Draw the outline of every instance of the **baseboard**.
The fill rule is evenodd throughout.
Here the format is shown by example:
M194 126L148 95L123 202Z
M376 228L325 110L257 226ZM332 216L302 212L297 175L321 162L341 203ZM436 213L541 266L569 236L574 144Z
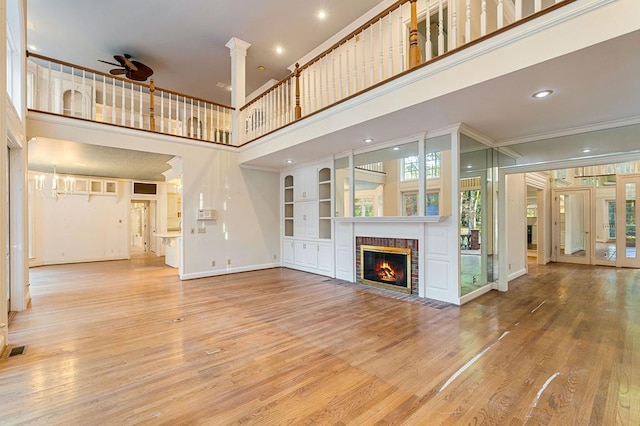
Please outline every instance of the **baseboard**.
M0 356L3 354L6 346L5 342L5 338L4 334L0 334Z
M128 256L119 256L115 257L98 258L78 259L71 260L53 261L35 261L29 264L29 267L47 266L56 265L83 263L97 262L108 261L125 260L129 260Z
M527 274L527 272L526 268L523 268L523 269L516 271L508 275L508 278L507 278L509 282L515 279Z
M546 258L544 258L542 262L544 263L537 263L540 264L545 265L552 262L552 258L550 257Z
M226 275L235 273L255 271L259 270L276 268L282 265L278 262L266 264L258 265L254 265L239 267L216 270L205 271L196 273L183 274L179 275L181 280L188 280L211 277L216 276Z

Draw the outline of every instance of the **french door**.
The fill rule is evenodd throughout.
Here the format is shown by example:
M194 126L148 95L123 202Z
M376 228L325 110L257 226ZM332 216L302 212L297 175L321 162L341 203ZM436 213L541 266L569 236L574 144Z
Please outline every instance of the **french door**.
M637 202L640 197L640 174L633 175L619 175L617 182L617 204L616 208L617 220L616 245L617 257L617 266L627 267L640 268L640 258L638 254L638 239L637 224L640 223L640 207Z
M555 261L582 264L592 264L592 254L593 240L591 232L592 227L591 220L591 207L592 189L563 189L554 191L554 245Z

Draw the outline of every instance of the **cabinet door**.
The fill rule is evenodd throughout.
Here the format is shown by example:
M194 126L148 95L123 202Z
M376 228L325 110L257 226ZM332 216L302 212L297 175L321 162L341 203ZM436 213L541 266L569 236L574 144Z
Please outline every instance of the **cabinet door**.
M306 268L317 269L317 252L318 248L316 243L304 241L295 241L294 246L294 264Z
M328 243L318 243L318 268L319 270L333 274L333 252L332 245Z
M283 243L283 263L289 264L293 264L294 262L294 244L293 240L283 240L282 245Z
M318 231L319 227L318 220L317 203L312 201L310 202L296 202L294 208L294 236L300 238L317 238L319 233Z
M315 167L307 167L296 171L294 175L294 198L299 201L312 200L317 198L317 171Z

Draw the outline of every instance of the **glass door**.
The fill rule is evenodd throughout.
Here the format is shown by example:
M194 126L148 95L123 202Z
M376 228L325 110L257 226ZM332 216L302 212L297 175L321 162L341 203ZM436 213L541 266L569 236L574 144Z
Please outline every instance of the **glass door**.
M627 267L640 268L640 259L638 255L637 225L640 221L640 208L637 202L640 195L640 175L623 175L618 177L617 190L617 223L618 223L616 235L617 259L617 266Z
M592 250L593 242L591 236L591 189L567 189L554 191L554 248L556 261L561 262L584 264L590 264L592 259Z

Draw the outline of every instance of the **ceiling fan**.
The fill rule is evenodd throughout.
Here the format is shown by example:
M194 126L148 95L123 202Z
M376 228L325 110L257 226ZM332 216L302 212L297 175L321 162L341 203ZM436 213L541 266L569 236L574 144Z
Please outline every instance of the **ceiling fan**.
M126 78L137 81L146 81L153 73L152 69L136 60L131 60L132 56L128 54L121 55L114 55L114 59L119 63L110 62L102 60L98 60L101 62L118 67L110 70L110 74L115 75L125 75Z

